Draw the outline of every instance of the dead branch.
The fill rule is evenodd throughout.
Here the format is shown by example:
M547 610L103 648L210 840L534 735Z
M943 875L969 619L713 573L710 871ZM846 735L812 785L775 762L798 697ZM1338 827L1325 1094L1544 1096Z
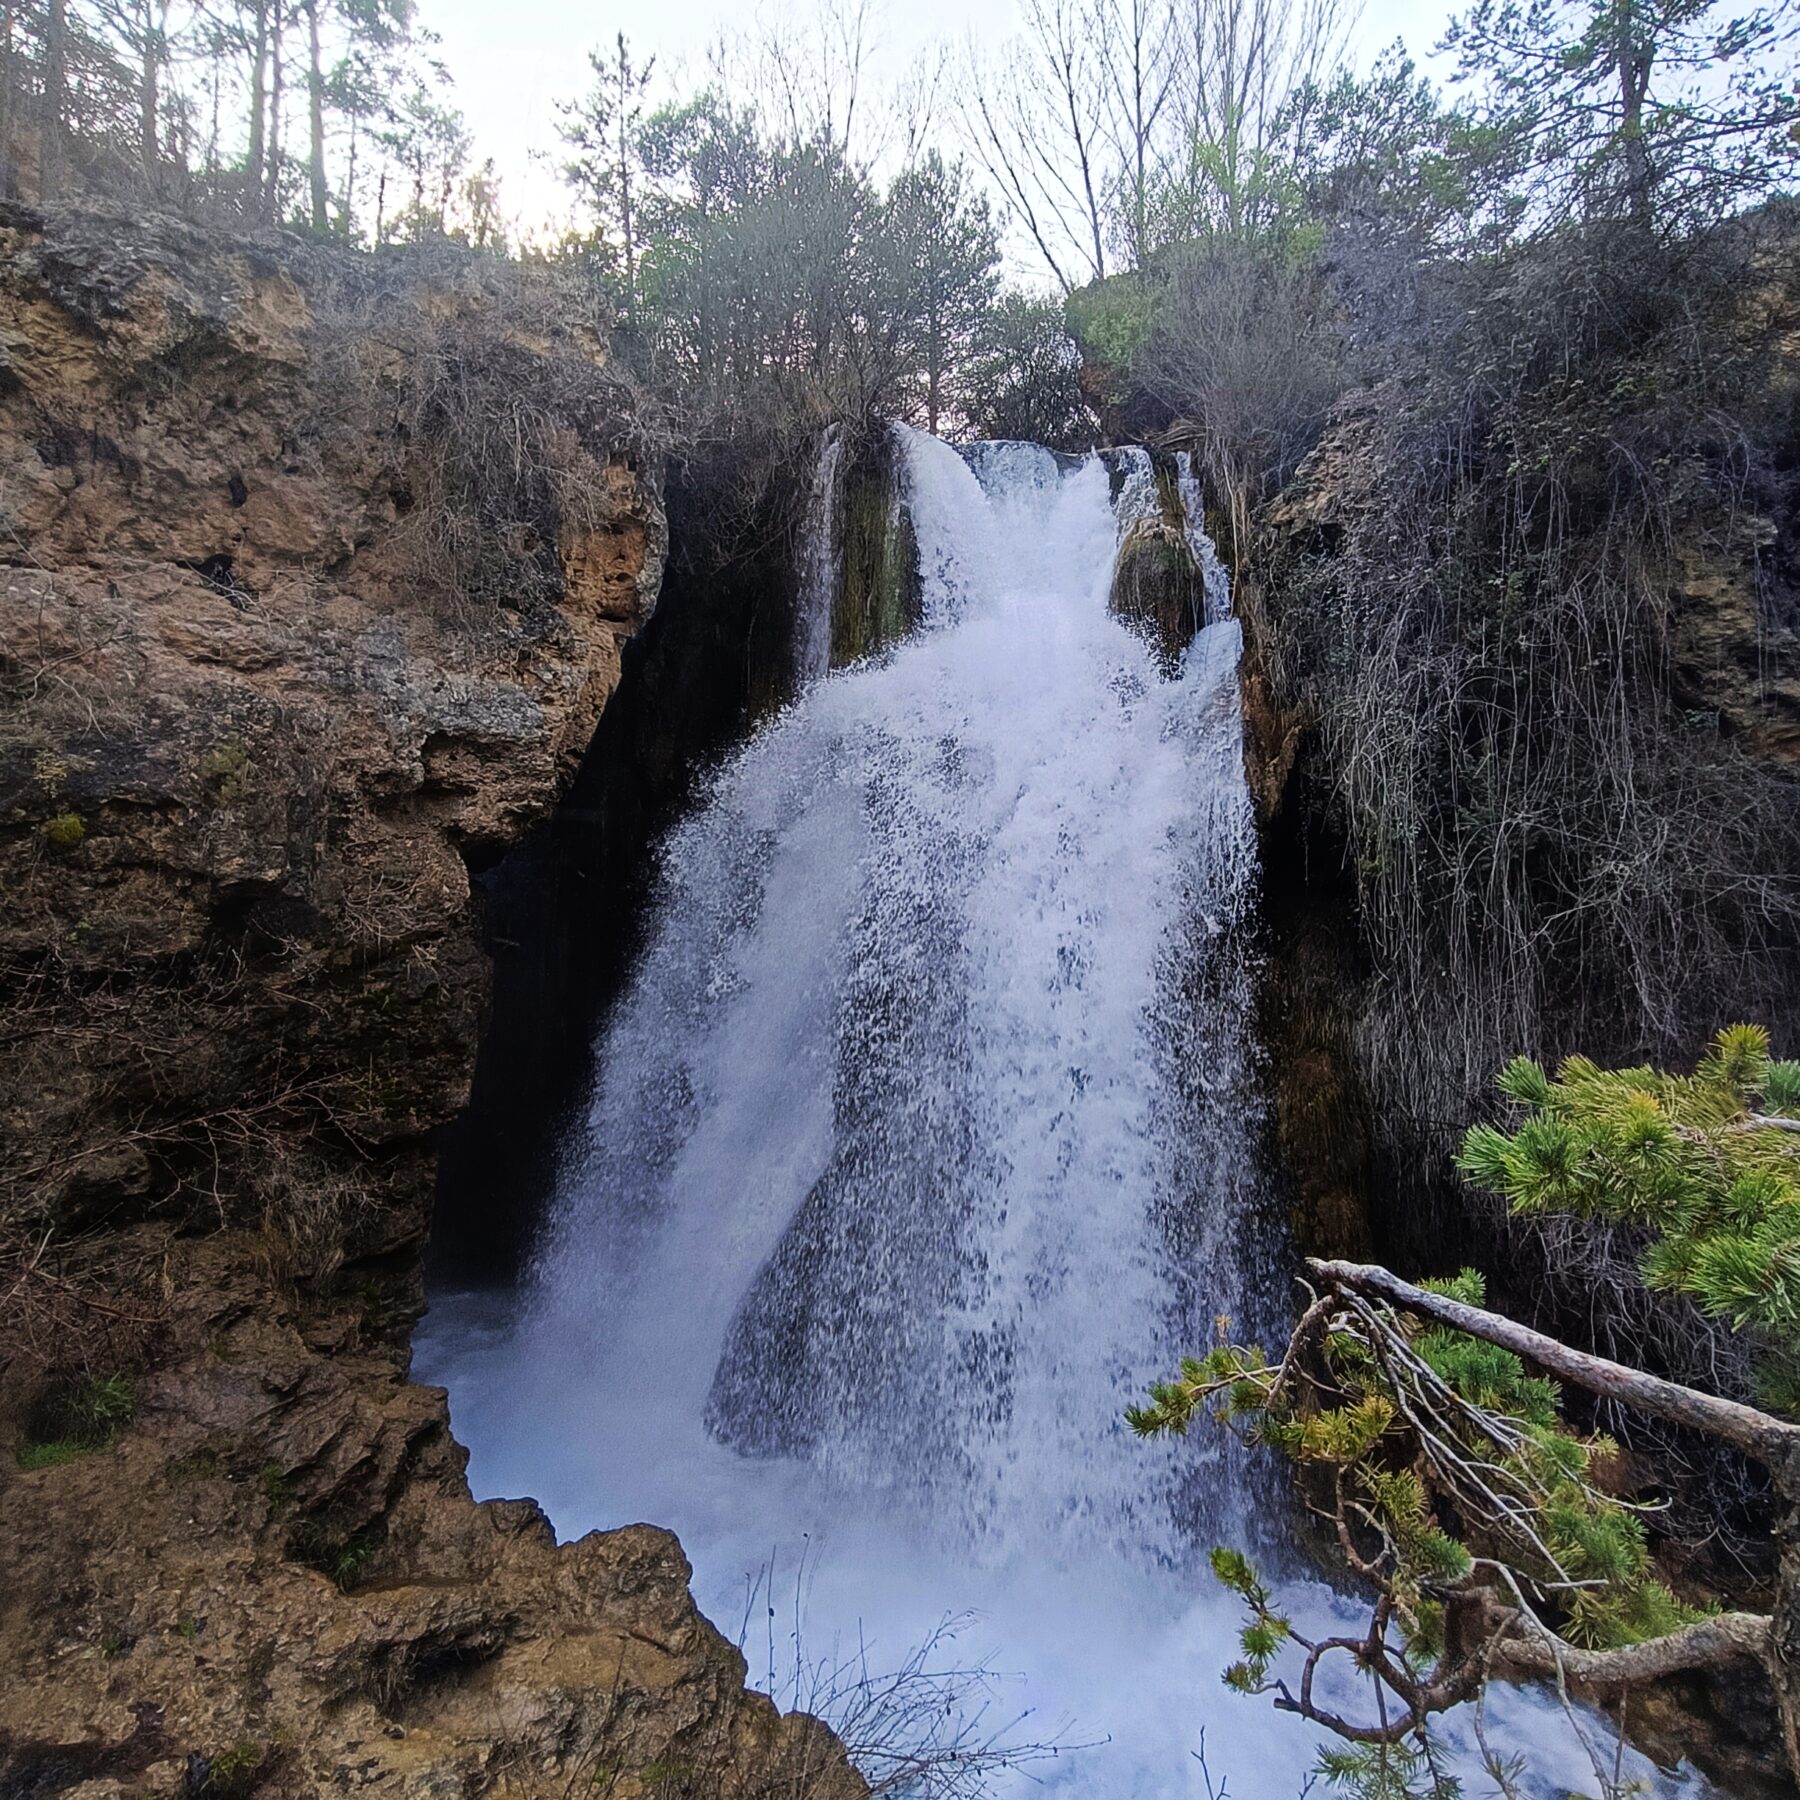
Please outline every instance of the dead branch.
M1668 1381L1573 1348L1500 1315L1418 1288L1379 1266L1309 1258L1308 1266L1317 1278L1343 1293L1371 1295L1496 1345L1601 1398L1617 1402L1668 1423L1684 1426L1724 1441L1768 1467L1780 1483L1786 1481L1790 1464L1800 1460L1800 1428L1753 1408Z

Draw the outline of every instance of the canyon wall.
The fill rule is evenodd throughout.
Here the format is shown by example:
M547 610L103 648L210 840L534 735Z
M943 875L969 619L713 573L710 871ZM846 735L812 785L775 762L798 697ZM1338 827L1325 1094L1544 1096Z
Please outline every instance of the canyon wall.
M455 248L363 258L282 239L226 243L176 223L0 210L0 971L0 1434L12 1447L0 1476L0 1789L10 1792L465 1793L853 1794L861 1788L828 1733L744 1691L744 1659L695 1612L675 1541L643 1527L560 1548L530 1502L472 1504L441 1394L404 1380L434 1180L432 1136L466 1101L489 985L472 885L567 789L658 593L665 540L656 448L578 295Z

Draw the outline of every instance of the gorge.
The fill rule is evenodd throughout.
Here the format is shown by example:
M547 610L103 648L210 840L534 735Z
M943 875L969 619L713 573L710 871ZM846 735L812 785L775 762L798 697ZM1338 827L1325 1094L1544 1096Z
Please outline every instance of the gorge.
M1783 782L1794 744L1788 488L1747 489L1719 530L1698 501L1579 657L1477 532L1494 468L1450 481L1426 404L1383 385L1347 395L1274 498L1252 509L1192 418L1095 451L939 438L846 404L676 442L657 394L561 272L436 245L404 254L7 201L0 209L1 861L7 892L0 1211L1 1794L382 1793L753 1797L1030 1791L1278 1800L1305 1789L1321 1734L1217 1683L1243 1620L1206 1565L1216 1543L1254 1552L1299 1624L1354 1621L1360 1602L1278 1461L1218 1431L1142 1444L1123 1410L1221 1331L1277 1347L1292 1321L1301 1255L1372 1253L1417 1276L1481 1262L1500 1300L1550 1327L1742 1397L1756 1376L1725 1323L1638 1286L1627 1233L1529 1228L1460 1182L1446 1155L1502 1054L1472 1027L1489 973L1419 846L1440 831L1498 843L1482 781L1537 754L1568 767L1568 682L1603 689L1648 850L1538 810L1516 861L1543 922L1504 945L1522 980L1507 1044L1659 1058L1739 1010L1783 1021ZM1489 1736L1532 1753L1525 1793L1634 1781L1785 1793L1766 1682L1747 1666L1636 1688L1619 1760L1602 1716L1497 1682L1484 1699ZM1606 1477L1657 1498L1655 1551L1685 1599L1763 1602L1772 1552L1768 1497L1742 1465L1635 1437ZM1683 953L1619 969L1607 928L1692 920ZM1439 530L1412 480L1445 482L1464 541L1420 555L1402 534ZM1485 1780L1468 1708L1443 1723L1449 1768ZM1450 617L1481 634L1482 663L1433 633Z

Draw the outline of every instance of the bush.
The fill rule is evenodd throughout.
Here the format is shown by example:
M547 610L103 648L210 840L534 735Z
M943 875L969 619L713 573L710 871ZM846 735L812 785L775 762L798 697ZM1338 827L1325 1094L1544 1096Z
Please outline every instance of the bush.
M1375 972L1363 1019L1367 1069L1397 1140L1441 1151L1470 1114L1485 1071L1522 1043L1553 1057L1577 1046L1663 1055L1692 1049L1725 1009L1778 1013L1794 986L1800 844L1793 780L1751 755L1729 721L1696 706L1672 666L1670 584L1678 551L1747 564L1739 517L1757 507L1778 513L1796 377L1743 315L1754 281L1752 240L1737 229L1659 254L1591 229L1468 271L1458 332L1408 387L1392 384L1360 398L1331 441L1328 522L1291 534L1270 579L1273 658L1282 695L1308 719L1311 794L1345 841Z
M1215 498L1232 503L1237 518L1288 480L1318 437L1347 377L1334 300L1319 269L1307 254L1222 241L1196 244L1170 256L1156 308L1131 364L1135 382L1174 413L1197 422L1203 465Z

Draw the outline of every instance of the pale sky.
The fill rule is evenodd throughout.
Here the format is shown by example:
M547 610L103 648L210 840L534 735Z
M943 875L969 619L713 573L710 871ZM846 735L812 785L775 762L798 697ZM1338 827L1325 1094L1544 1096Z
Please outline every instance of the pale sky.
M573 6L558 0L428 0L420 11L442 38L440 53L456 81L456 98L474 133L477 159L495 158L506 211L527 227L564 213L561 182L533 152L555 148L553 104L588 85L587 51L610 43L622 28L639 59L656 54L660 71L686 71L698 82L708 48L722 31L753 28L757 14L741 0L652 0L652 4ZM983 44L999 44L1015 30L1014 0L887 0L877 30L880 51L875 80L897 79L937 42L961 43L971 33ZM1401 36L1422 66L1456 6L1448 0L1367 0L1353 41L1361 63ZM791 22L809 0L779 0L773 16Z

